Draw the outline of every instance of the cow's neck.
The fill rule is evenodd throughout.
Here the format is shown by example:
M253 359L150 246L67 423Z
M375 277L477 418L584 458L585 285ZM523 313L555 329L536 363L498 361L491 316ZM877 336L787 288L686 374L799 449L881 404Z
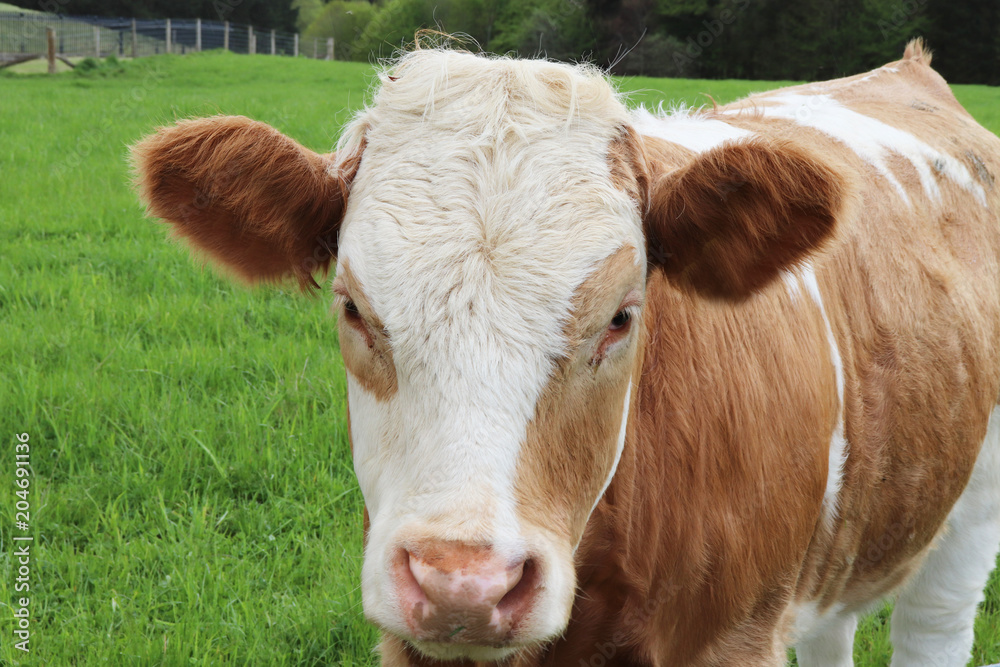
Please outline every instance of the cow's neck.
M572 628L581 632L563 643L568 647L594 636L621 638L617 653L625 660L626 645L633 642L673 655L672 664L694 663L706 656L736 618L773 617L779 610L755 610L756 601L791 596L819 514L823 493L826 449L822 434L831 428L837 400L828 366L810 360L818 357L811 338L790 333L803 325L797 312L781 320L779 302L785 297L776 289L739 308L707 303L680 293L655 269L648 285L644 349L622 458L616 475L594 513L577 556L580 591ZM765 416L791 413L800 417L790 432L778 431L780 421ZM816 394L791 395L784 389L815 382ZM613 619L607 627L587 626L587 618ZM568 663L561 654L553 664L578 664L572 652ZM781 442L799 442L794 452L782 447ZM787 516L802 516L802 523L791 525ZM782 543L782 551L768 547L768 540ZM751 663L761 656L744 656Z

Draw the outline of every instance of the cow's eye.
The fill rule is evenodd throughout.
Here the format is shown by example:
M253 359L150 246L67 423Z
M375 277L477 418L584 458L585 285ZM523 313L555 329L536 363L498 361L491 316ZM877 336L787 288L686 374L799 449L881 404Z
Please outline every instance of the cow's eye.
M609 330L614 331L619 331L627 327L630 323L631 319L631 315L627 309L623 309L618 311L610 323Z
M633 315L631 306L628 308L623 308L616 313L609 324L602 340L591 360L591 364L599 364L613 347L616 346L627 338L630 332L632 319Z
M345 296L343 303L344 314L343 317L344 322L348 324L355 330L362 335L368 346L372 347L374 343L374 338L370 329L364 318L362 317L356 304L353 300Z

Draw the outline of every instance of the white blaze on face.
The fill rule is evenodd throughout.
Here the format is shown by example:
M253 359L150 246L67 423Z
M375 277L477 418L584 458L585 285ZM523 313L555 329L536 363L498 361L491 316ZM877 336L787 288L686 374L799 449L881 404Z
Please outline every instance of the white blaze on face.
M452 52L421 68L404 67L396 80L385 82L372 107L354 122L365 129L365 149L340 236L338 273L347 265L382 324L391 348L397 389L390 397L377 397L349 374L349 401L355 470L372 520L362 576L366 613L391 628L395 606L388 569L390 551L409 539L425 538L491 545L496 553L518 555L540 546L527 543L515 499L517 462L539 398L551 378L555 360L566 352L565 328L575 290L601 261L623 245L644 248L637 205L611 183L607 151L628 116L603 81L587 80L573 69L549 63L495 63ZM568 92L589 98L588 116L545 105ZM550 594L571 601L573 578L558 572L549 583L568 590ZM546 87L527 96L518 87L536 85L538 76L517 70L527 66L542 70ZM593 104L603 94L604 107Z

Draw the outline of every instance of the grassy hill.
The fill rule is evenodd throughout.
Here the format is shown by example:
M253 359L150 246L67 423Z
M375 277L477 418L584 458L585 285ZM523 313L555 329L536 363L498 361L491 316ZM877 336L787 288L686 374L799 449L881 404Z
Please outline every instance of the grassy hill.
M0 12L20 12L36 14L39 13L43 13L37 10L19 7L12 4L0 2Z
M101 664L372 665L375 633L363 620L359 587L362 501L354 480L344 420L344 375L327 295L311 300L278 288L250 292L192 264L186 250L164 240L164 228L145 219L129 184L126 147L161 124L189 116L219 113L243 114L269 123L315 150L329 151L352 111L362 105L372 69L360 64L206 53L143 59L83 75L0 76L0 411L7 461L13 461L13 433L29 432L34 476L30 490L32 547L31 609L34 633L30 658L0 641L0 664ZM776 82L633 80L623 83L639 100L668 99L704 104L706 92L723 102ZM978 632L976 664L1000 661L1000 586L995 577ZM886 665L888 653L885 610L865 621L857 639L857 665ZM980 120L1000 131L1000 89L964 86L956 92ZM0 602L14 599L14 561L0 548ZM12 464L0 465L0 498L8 509L15 505ZM11 545L11 522L0 525L0 544Z

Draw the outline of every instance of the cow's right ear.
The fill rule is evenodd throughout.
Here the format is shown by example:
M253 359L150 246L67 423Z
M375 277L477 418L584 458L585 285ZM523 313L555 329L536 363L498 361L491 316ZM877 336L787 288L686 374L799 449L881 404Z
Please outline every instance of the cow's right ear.
M336 255L338 234L350 185L360 161L360 152L346 159L310 151L268 125L239 116L220 116L185 121L160 129L131 148L138 188L149 214L172 224L174 232L221 265L249 282L272 281L294 276L302 288L318 287L313 274L325 274Z

